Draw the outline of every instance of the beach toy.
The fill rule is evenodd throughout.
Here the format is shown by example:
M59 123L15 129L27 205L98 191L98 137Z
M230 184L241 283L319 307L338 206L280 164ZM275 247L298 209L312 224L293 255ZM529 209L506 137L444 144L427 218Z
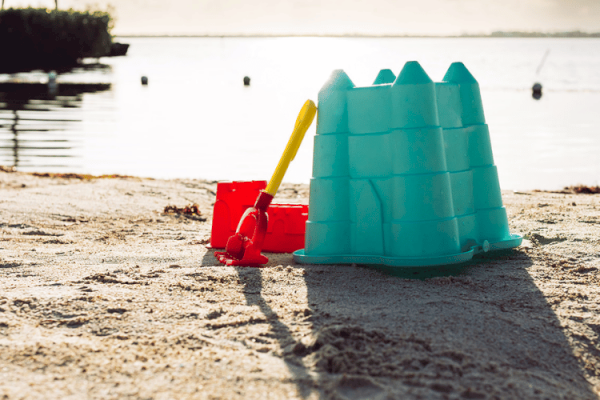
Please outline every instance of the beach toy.
M213 214L210 246L214 248L225 248L228 238L234 235L240 220L246 209L252 207L261 190L265 189L268 181L235 181L233 182L221 182L217 183L216 199L213 210ZM304 247L305 224L308 217L308 205L298 204L272 204L267 208L268 222L267 230L262 249L266 252L283 253L290 253Z
M268 225L268 219L267 210L280 185L290 163L294 158L308 128L311 124L317 111L315 104L309 99L299 113L293 132L271 179L265 190L259 192L253 207L247 209L242 216L235 234L228 239L224 252L215 252L215 255L220 262L227 265L244 266L257 266L268 262L268 258L261 253Z
M478 83L462 63L452 63L442 82L434 83L418 63L407 62L397 78L388 70L381 70L373 86L356 87L342 69L335 71L319 93L319 112L314 143L313 175L310 185L309 215L306 225L305 248L294 252L294 260L300 263L327 264L344 264L353 263L392 266L430 266L459 263L469 260L477 253L519 246L523 237L509 234L506 210L503 206L497 172L493 159L488 128L485 122Z

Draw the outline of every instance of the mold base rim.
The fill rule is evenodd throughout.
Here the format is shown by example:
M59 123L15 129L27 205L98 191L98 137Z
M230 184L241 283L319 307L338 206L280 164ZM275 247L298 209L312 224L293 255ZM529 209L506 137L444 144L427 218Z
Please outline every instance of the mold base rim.
M360 264L381 265L395 267L425 267L456 264L462 263L471 260L475 254L483 253L482 245L472 246L470 250L460 253L442 256L426 257L394 257L375 255L317 255L313 256L305 254L304 249L297 250L293 254L294 261L301 264ZM522 235L511 234L509 239L492 243L490 243L488 252L498 250L502 250L517 247L522 243Z

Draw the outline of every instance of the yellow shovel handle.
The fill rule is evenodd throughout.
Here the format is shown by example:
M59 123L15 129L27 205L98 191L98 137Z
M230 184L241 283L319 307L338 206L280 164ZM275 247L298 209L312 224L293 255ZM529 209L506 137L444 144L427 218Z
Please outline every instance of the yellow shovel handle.
M304 137L306 132L311 125L317 111L317 108L313 101L307 99L299 114L292 134L286 146L285 150L265 191L274 197L278 189L290 163L295 157L299 147Z

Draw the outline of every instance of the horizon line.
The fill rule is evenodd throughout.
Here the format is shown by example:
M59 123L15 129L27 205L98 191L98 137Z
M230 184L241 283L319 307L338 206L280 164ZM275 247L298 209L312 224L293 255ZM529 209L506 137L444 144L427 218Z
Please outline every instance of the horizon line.
M274 38L297 37L341 38L600 38L600 32L565 31L548 33L542 32L506 31L500 31L487 34L481 33L471 33L445 35L435 34L430 35L420 34L318 34L232 34L114 34L113 37L136 38L190 38L194 37L199 38Z

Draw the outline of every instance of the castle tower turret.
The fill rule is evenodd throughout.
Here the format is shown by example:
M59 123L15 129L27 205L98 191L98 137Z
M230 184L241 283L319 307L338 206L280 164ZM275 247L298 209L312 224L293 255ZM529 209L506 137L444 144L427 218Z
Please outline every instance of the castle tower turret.
M418 62L407 62L391 88L392 125L390 131L390 149L393 154L393 164L392 173L389 178L374 183L380 192L383 199L388 199L384 207L385 255L397 257L422 257L459 253L458 233L454 214L450 181L447 170L442 131L439 122L436 99L435 85Z
M467 69L462 62L455 62L451 64L442 81L458 84L459 86L460 97L462 102L462 112L461 114L463 125L485 124L485 119L479 85L477 81Z
M472 191L473 205L476 215L478 235L477 242L485 241L492 242L507 240L510 236L506 211L503 206L497 170L493 158L488 126L485 121L479 84L463 64L455 61L450 67L444 77L444 82L457 86L460 99L461 108L460 119L468 141L467 158L460 158L467 161L472 174ZM455 182L457 187L463 183Z
M317 128L314 140L313 171L310 187L310 202L309 215L306 227L306 252L320 254L342 254L350 252L350 220L348 202L349 185L348 158L348 94L355 86L343 70L335 70L320 91L318 97L319 109L317 119Z
M439 120L443 130L447 168L449 172L453 196L453 204L459 232L461 249L466 250L478 242L479 236L474 207L473 190L473 173L470 167L468 152L469 139L468 134L462 125L462 115L463 111L459 84L452 82L437 82L436 87Z
M394 111L392 122L392 128L418 128L426 126L439 126L439 121L437 113L435 86L433 82L418 62L412 61L406 63L393 85L392 95L392 107Z
M378 74L374 82L373 81L373 85L390 84L394 82L396 78L396 77L393 72L389 69L382 69Z

